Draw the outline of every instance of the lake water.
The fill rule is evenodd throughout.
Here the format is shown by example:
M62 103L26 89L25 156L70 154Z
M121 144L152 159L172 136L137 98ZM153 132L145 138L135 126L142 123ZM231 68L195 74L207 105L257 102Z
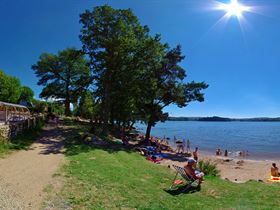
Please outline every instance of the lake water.
M162 137L169 137L172 144L174 135L178 139L190 139L192 149L197 146L201 150L213 154L217 148L221 148L223 151L226 149L233 152L245 150L249 150L250 158L257 159L280 159L280 122L207 122L185 121L167 121L164 123L159 123L154 127L152 129L152 136ZM136 127L140 132L145 132L146 126L143 124L137 124Z

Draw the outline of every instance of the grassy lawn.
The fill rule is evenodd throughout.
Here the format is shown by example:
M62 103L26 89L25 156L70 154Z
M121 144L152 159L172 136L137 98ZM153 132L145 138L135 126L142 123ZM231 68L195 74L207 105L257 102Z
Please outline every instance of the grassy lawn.
M69 163L62 168L65 180L65 184L59 195L71 206L75 209L156 209L162 210L167 209L243 209L279 209L280 203L280 185L270 185L253 181L248 182L244 184L237 184L214 177L207 177L201 188L201 190L182 194L174 192L172 193L164 191L169 187L174 174L169 168L154 164L147 161L137 153L126 151L116 145L102 148L91 148L87 146L78 144L79 138L72 134L73 138L69 138L66 147L66 153Z

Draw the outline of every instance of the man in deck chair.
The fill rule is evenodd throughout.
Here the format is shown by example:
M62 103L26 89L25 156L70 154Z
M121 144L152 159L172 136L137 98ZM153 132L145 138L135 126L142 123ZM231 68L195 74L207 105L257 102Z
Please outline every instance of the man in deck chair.
M202 183L204 175L204 173L194 169L194 168L196 164L196 160L192 159L194 158L189 158L187 162L187 165L184 166L184 169L186 173L187 174L193 178L193 179L198 180L198 184L200 185Z

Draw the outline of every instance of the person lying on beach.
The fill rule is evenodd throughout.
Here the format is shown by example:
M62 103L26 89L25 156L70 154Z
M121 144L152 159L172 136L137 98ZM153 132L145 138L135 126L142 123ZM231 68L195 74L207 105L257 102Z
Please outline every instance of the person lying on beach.
M194 169L195 165L196 165L196 161L192 158L189 158L187 162L187 165L184 166L185 173L189 175L196 180L198 180L198 183L201 184L203 180L204 174L204 173Z
M159 141L154 139L151 141L151 146L155 147L156 148L156 152L159 153L161 153L161 145Z
M276 167L276 163L272 163L271 172L271 176L277 177L280 176L279 170L277 166Z
M147 158L147 160L152 162L155 163L159 164L161 160L162 162L163 158L161 156L157 155L149 155L151 156L147 156L146 160Z

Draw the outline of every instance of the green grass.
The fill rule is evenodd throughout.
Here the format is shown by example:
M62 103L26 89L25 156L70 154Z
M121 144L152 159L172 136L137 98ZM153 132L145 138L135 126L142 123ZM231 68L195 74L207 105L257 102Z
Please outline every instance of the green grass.
M172 193L164 191L169 187L174 176L174 172L169 168L154 164L147 161L137 153L124 150L119 146L114 145L105 147L91 148L78 143L79 138L72 133L73 138L69 138L66 147L66 153L69 163L62 168L65 179L65 184L60 193L64 200L75 209L94 209L98 210L105 209L155 209L162 210L166 209L170 210L175 209L273 209L279 209L280 203L280 186L251 181L243 184L238 184L223 180L216 177L207 177L200 190L181 194L176 191Z
M37 124L39 125L35 128L31 130L29 130L18 136L8 141L0 140L0 157L2 157L16 150L18 150L27 149L38 137L41 132L41 130L43 126L43 124Z

